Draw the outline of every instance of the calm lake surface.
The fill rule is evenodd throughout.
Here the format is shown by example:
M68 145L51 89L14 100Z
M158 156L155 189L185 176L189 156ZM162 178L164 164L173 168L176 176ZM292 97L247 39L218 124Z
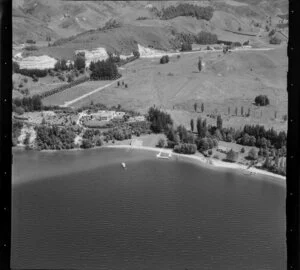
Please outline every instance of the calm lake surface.
M285 219L285 186L268 181L261 176L257 178L219 169L212 170L191 162L180 161L175 158L171 160L160 160L155 158L156 153L149 151L117 149L96 149L84 151L70 151L49 153L30 151L14 151L13 178L12 257L12 268L43 269L134 269L153 270L180 269L184 270L213 269L282 270L286 269ZM127 171L121 167L120 162L126 162Z

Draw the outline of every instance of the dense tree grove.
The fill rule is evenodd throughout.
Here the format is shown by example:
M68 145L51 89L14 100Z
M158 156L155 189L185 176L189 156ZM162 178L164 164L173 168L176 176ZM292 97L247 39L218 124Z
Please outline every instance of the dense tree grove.
M203 19L208 21L212 18L213 14L213 8L211 7L202 7L190 4L188 4L182 3L184 4L180 4L177 6L170 6L161 10L161 18L166 20L174 18L180 16L189 16L197 18L198 20Z
M95 62L97 63L91 62L90 67L90 69L92 72L90 76L91 79L94 80L105 80L110 79L108 80L119 78L120 76L119 72L118 74L118 69L115 63L109 59L105 60Z
M256 96L255 99L255 104L258 106L266 106L270 104L268 97L265 95L258 95L260 96Z
M60 59L62 60L58 60L55 64L54 69L56 71L63 71L68 70L67 61L64 59Z
M201 31L196 37L196 43L204 45L209 44L217 44L218 40L218 38L216 34L213 34L209 32L203 31Z
M192 47L191 43L185 42L183 42L181 46L181 51L192 51Z
M38 149L42 150L45 149L54 149L58 150L65 149L71 149L75 147L74 142L74 140L76 135L73 129L71 128L60 128L56 126L51 126L51 127L43 125L36 127L36 141Z
M168 113L166 113L156 108L152 107L151 107L148 112L147 120L151 123L150 127L151 129L154 133L158 133L168 131L169 128L173 126L173 121Z
M227 153L226 158L226 160L230 162L236 162L238 159L239 155L240 154L232 149Z
M33 95L32 97L28 97L26 96L22 98L14 98L13 101L13 107L14 111L18 112L19 111L15 111L19 108L23 108L25 112L36 111L40 111L42 108L43 107L41 99L39 95Z
M195 154L197 150L197 146L195 144L189 143L181 143L177 145L176 144L174 148L174 152L178 153L187 154Z

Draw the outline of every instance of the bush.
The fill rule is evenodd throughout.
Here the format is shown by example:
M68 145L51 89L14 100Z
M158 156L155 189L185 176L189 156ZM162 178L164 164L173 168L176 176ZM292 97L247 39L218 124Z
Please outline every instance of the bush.
M61 74L57 77L62 81L65 81L65 76Z
M245 153L245 149L246 148L242 147L240 152L243 153Z
M38 47L33 45L29 45L31 46L26 46L24 49L28 51L33 51L38 50Z
M167 55L163 56L162 56L160 60L160 64L164 64L169 62L169 56Z
M208 151L208 155L210 155L211 156L213 152L212 151L210 148Z
M174 147L174 152L178 153L187 154L195 154L197 149L197 146L194 144L186 143L182 143L184 144L179 144Z
M269 105L269 100L267 96L265 95L258 95L260 96L256 96L255 99L255 104L258 106L264 106Z
M226 158L226 160L230 162L236 162L238 160L238 156L239 156L238 152L236 152L232 149L227 153Z
M184 42L181 47L181 51L192 51L192 47L191 43L185 42Z
M258 154L256 149L255 148L251 148L248 153L248 156L247 157L252 160L256 160L258 158Z
M275 36L274 36L270 38L269 43L272 44L277 45L281 44L281 39L280 39Z
M160 138L157 144L158 147L163 148L166 146L166 142L164 138Z
M30 39L26 40L26 43L31 44L36 44L36 41L32 40L33 39Z
M83 139L82 142L81 146L80 147L84 149L92 148L93 146L93 142L92 144L91 140L87 139Z

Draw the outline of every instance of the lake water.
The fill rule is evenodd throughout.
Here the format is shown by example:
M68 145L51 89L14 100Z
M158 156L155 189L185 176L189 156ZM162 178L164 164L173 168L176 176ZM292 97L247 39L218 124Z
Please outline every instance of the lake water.
M232 269L247 270L286 269L285 216L285 186L273 183L266 178L241 175L232 171L205 168L192 162L180 161L174 158L170 160L160 160L155 158L156 153L148 151L117 149L93 149L95 150L45 153L32 151L15 151L13 169L12 268L41 269L122 269L165 270ZM121 168L120 162L126 162L128 170Z

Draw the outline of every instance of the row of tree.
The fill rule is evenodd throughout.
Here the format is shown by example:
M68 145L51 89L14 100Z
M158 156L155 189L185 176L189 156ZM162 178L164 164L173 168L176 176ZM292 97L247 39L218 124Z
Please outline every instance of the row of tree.
M16 113L22 114L21 112L23 109L23 112L38 111L42 110L43 105L41 99L42 98L38 95L33 95L32 97L30 96L26 96L22 98L20 98L18 97L13 99L13 111L18 112Z
M108 80L120 78L122 76L119 74L118 69L114 61L113 61L109 58L106 60L98 61L94 63L95 62L91 62L90 67L91 73L90 78L93 80L97 80L110 79Z
M170 6L166 8L163 8L161 12L161 18L166 20L174 18L180 16L188 16L197 18L199 20L201 19L209 21L212 17L214 11L212 7L203 7L195 5L182 3L176 6Z

